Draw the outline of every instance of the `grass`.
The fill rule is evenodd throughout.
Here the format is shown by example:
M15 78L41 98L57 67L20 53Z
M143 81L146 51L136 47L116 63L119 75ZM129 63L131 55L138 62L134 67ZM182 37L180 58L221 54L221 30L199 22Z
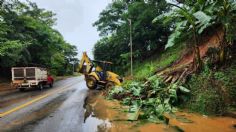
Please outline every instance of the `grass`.
M144 79L145 78L149 77L157 70L161 68L163 68L169 65L178 59L181 55L184 48L183 49L183 45L177 45L164 51L160 54L161 53L158 53L147 59L142 62L138 62L134 64L134 75L135 79L140 80Z

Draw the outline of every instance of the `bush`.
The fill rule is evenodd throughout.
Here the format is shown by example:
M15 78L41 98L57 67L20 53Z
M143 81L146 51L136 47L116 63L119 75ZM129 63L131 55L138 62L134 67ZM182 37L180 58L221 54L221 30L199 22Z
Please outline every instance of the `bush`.
M191 92L190 100L185 104L186 107L192 111L210 115L218 114L222 114L226 111L227 107L227 91L225 91L225 83L221 80L218 78L221 73L211 71L210 69L206 68L205 69L201 74L197 75L193 75L187 84ZM228 80L226 75L223 79L222 77L221 79Z
M225 105L224 100L221 95L214 90L208 90L198 94L198 96L196 96L196 100L195 103L192 104L192 109L190 109L198 112L199 112L203 114L213 115L214 114L221 114L225 112Z

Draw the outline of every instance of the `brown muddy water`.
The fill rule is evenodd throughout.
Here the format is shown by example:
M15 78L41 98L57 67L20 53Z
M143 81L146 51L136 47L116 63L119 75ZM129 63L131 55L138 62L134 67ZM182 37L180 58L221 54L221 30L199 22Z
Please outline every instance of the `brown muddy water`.
M175 115L170 116L169 125L151 123L139 121L127 121L127 114L123 111L128 109L127 107L120 105L119 101L114 101L106 100L102 95L102 91L89 91L89 95L85 100L84 108L85 110L84 127L87 131L110 132L168 132L236 132L236 119L231 117L211 117L197 114L180 112L175 113Z

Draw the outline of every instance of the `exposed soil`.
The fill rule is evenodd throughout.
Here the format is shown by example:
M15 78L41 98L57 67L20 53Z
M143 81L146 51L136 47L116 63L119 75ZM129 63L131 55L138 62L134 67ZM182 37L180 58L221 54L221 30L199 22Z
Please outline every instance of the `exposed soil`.
M143 121L127 121L127 114L123 111L129 109L121 105L116 101L112 101L104 99L100 92L95 93L97 94L91 93L93 98L87 98L85 106L86 110L85 114L87 114L87 118L85 118L85 123L88 119L91 123L95 120L101 120L100 124L98 124L97 131L107 131L111 132L130 131L135 131L148 132L153 131L164 132L168 131L169 132L191 131L192 132L206 131L223 132L221 131L228 132L236 132L235 124L236 126L236 119L231 117L211 117L190 113L178 112L174 115L167 115L168 118L170 118L169 125L161 124L150 123Z
M192 63L193 65L194 57L194 51L192 50L186 50L185 54L183 54L181 58L174 63L172 65L165 68L160 71L157 72L158 75L172 74L173 73L175 74L176 71L183 71L184 69L185 68L191 66ZM221 30L217 30L219 31L215 33L214 34L204 38L205 40L201 42L199 47L201 59L205 57L207 53L209 48L216 48L220 46L220 42L221 42L223 36L223 32Z
M199 45L201 46L199 46L200 54L201 58L205 57L207 52L209 48L215 48L219 47L220 43L220 40L222 40L223 34L224 33L220 31L219 30L217 34L216 32L213 36L208 36L210 37L206 39L208 40L206 41ZM190 51L190 55L189 53L184 56L183 57L181 60L177 62L174 66L184 65L192 63L194 58L194 55L193 51Z

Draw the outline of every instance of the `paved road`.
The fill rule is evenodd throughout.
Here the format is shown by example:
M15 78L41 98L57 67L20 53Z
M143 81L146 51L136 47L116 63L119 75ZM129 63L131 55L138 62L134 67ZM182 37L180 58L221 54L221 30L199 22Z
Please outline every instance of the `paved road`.
M84 113L86 113L84 107L84 101L90 91L86 87L83 77L76 77L56 82L53 88L46 88L42 91L36 90L34 89L23 92L15 91L0 93L0 131L27 132L83 132L90 132L96 131L97 126L100 122L95 120L96 123L84 123Z

